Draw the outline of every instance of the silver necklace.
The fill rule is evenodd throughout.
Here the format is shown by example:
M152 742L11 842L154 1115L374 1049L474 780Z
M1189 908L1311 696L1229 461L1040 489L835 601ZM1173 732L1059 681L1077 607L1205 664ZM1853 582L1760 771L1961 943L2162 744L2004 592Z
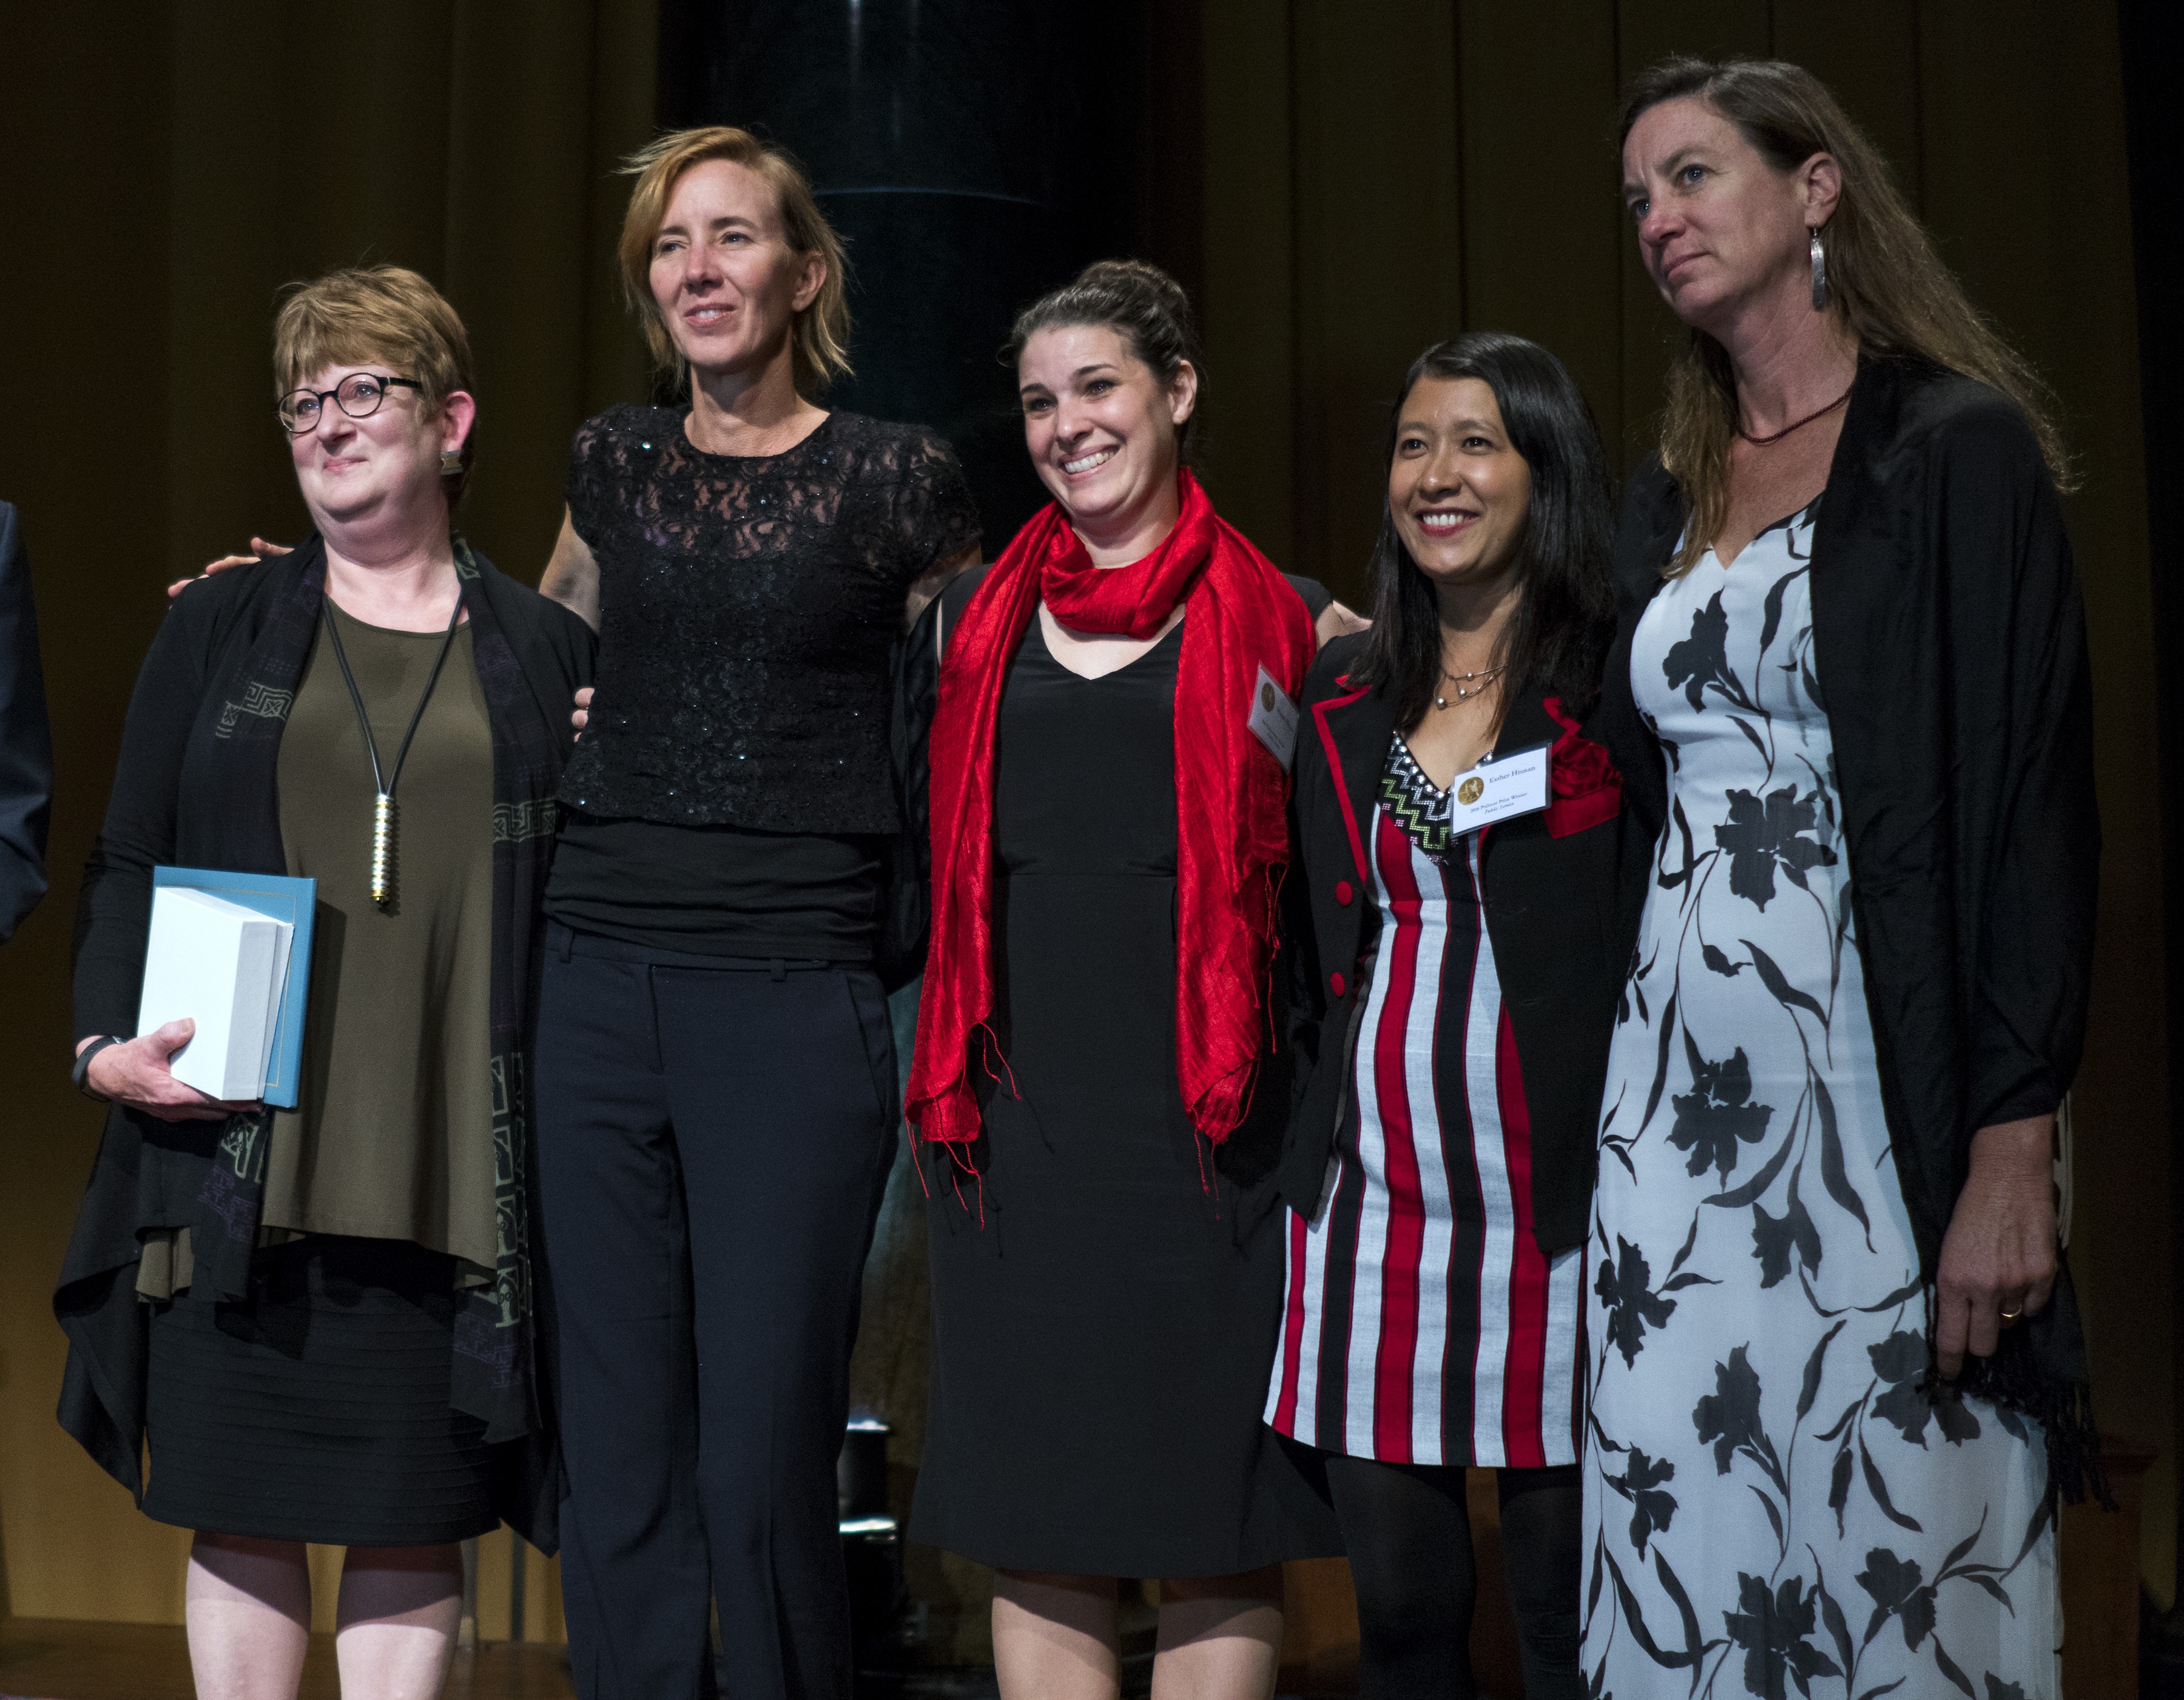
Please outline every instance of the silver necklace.
M1454 698L1460 703L1482 694L1488 685L1505 670L1505 664L1490 669L1475 670L1457 675L1441 669L1441 679L1455 686ZM1447 697L1437 692L1434 699L1436 709L1445 709L1450 705Z

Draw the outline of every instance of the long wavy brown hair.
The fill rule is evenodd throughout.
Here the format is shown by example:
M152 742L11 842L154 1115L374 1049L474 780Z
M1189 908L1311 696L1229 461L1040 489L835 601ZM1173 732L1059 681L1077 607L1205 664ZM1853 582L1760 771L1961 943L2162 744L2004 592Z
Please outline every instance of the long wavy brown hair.
M1885 158L1818 78L1790 62L1678 56L1662 60L1639 75L1624 97L1620 117L1621 142L1646 110L1672 99L1697 97L1729 120L1774 169L1786 174L1825 152L1841 169L1841 189L1834 214L1822 231L1830 312L1836 315L1864 354L1918 356L1996 389L2024 411L2057 487L2068 492L2076 482L2048 385L1970 299L1903 198ZM1693 566L1724 524L1728 505L1728 459L1739 419L1730 355L1715 339L1694 327L1669 373L1660 441L1662 463L1682 491L1688 522L1682 545L1666 570L1673 577Z

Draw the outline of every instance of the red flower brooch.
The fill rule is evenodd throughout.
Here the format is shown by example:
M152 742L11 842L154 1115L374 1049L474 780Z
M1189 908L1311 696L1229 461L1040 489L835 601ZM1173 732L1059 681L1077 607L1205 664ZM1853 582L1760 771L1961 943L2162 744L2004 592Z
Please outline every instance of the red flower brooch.
M1563 731L1550 750L1552 798L1546 811L1546 823L1551 837L1560 837L1613 820L1621 810L1622 777L1602 744L1580 736L1579 722L1565 714L1560 697L1544 698L1545 711Z

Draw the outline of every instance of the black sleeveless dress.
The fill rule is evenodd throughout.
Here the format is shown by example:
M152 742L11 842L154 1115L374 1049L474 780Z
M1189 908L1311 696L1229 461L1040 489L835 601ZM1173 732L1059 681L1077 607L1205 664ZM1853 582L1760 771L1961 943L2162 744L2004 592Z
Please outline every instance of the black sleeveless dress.
M1257 1117L1214 1152L1189 1124L1175 1074L1177 809L1173 714L1181 627L1130 666L1095 681L1071 673L1054 658L1034 619L1012 664L1000 714L995 764L996 1031L1016 1093L991 1092L971 1180L938 1147L923 1147L933 1298L928 1432L911 1536L1001 1569L1141 1577L1216 1576L1341 1549L1329 1514L1260 1415L1284 1303L1282 1220L1266 1177L1279 1156L1279 1115ZM1315 614L1328 598L1319 586L1295 581Z

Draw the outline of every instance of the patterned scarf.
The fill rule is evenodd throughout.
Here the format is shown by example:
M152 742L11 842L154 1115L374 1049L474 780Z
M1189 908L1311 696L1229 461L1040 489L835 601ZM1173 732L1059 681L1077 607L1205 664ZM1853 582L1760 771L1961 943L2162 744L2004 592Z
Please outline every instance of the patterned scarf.
M1182 511L1166 539L1145 558L1123 569L1097 569L1059 506L1049 504L1019 532L971 598L943 664L930 748L933 919L906 1115L923 1138L962 1145L976 1139L982 1125L969 1061L974 1034L992 1043L994 737L1008 672L1022 637L1042 601L1071 630L1151 637L1181 602L1187 605L1176 688L1174 731L1178 803L1177 1069L1185 1108L1198 1132L1217 1144L1242 1120L1267 1035L1265 998L1275 937L1277 892L1289 855L1286 774L1247 725L1260 665L1294 698L1313 656L1313 628L1302 601L1249 542L1220 519L1187 468L1178 474Z
M459 533L454 536L455 564L490 728L493 761L492 971L489 1023L496 1169L497 1265L492 1284L460 1291L454 1327L452 1405L486 1423L488 1444L539 1431L542 1420L534 1371L534 1307L528 1231L526 1031L533 939L558 820L555 797L561 763L554 728L527 685L509 638L494 615L481 561ZM276 787L280 742L318 630L326 581L325 547L315 536L298 553L298 580L268 616L242 673L239 697L229 698L218 721L214 760L221 795L234 803L225 828L231 864L247 871L285 872ZM245 1297L259 1231L271 1110L228 1119L191 1225L196 1296L233 1301Z

